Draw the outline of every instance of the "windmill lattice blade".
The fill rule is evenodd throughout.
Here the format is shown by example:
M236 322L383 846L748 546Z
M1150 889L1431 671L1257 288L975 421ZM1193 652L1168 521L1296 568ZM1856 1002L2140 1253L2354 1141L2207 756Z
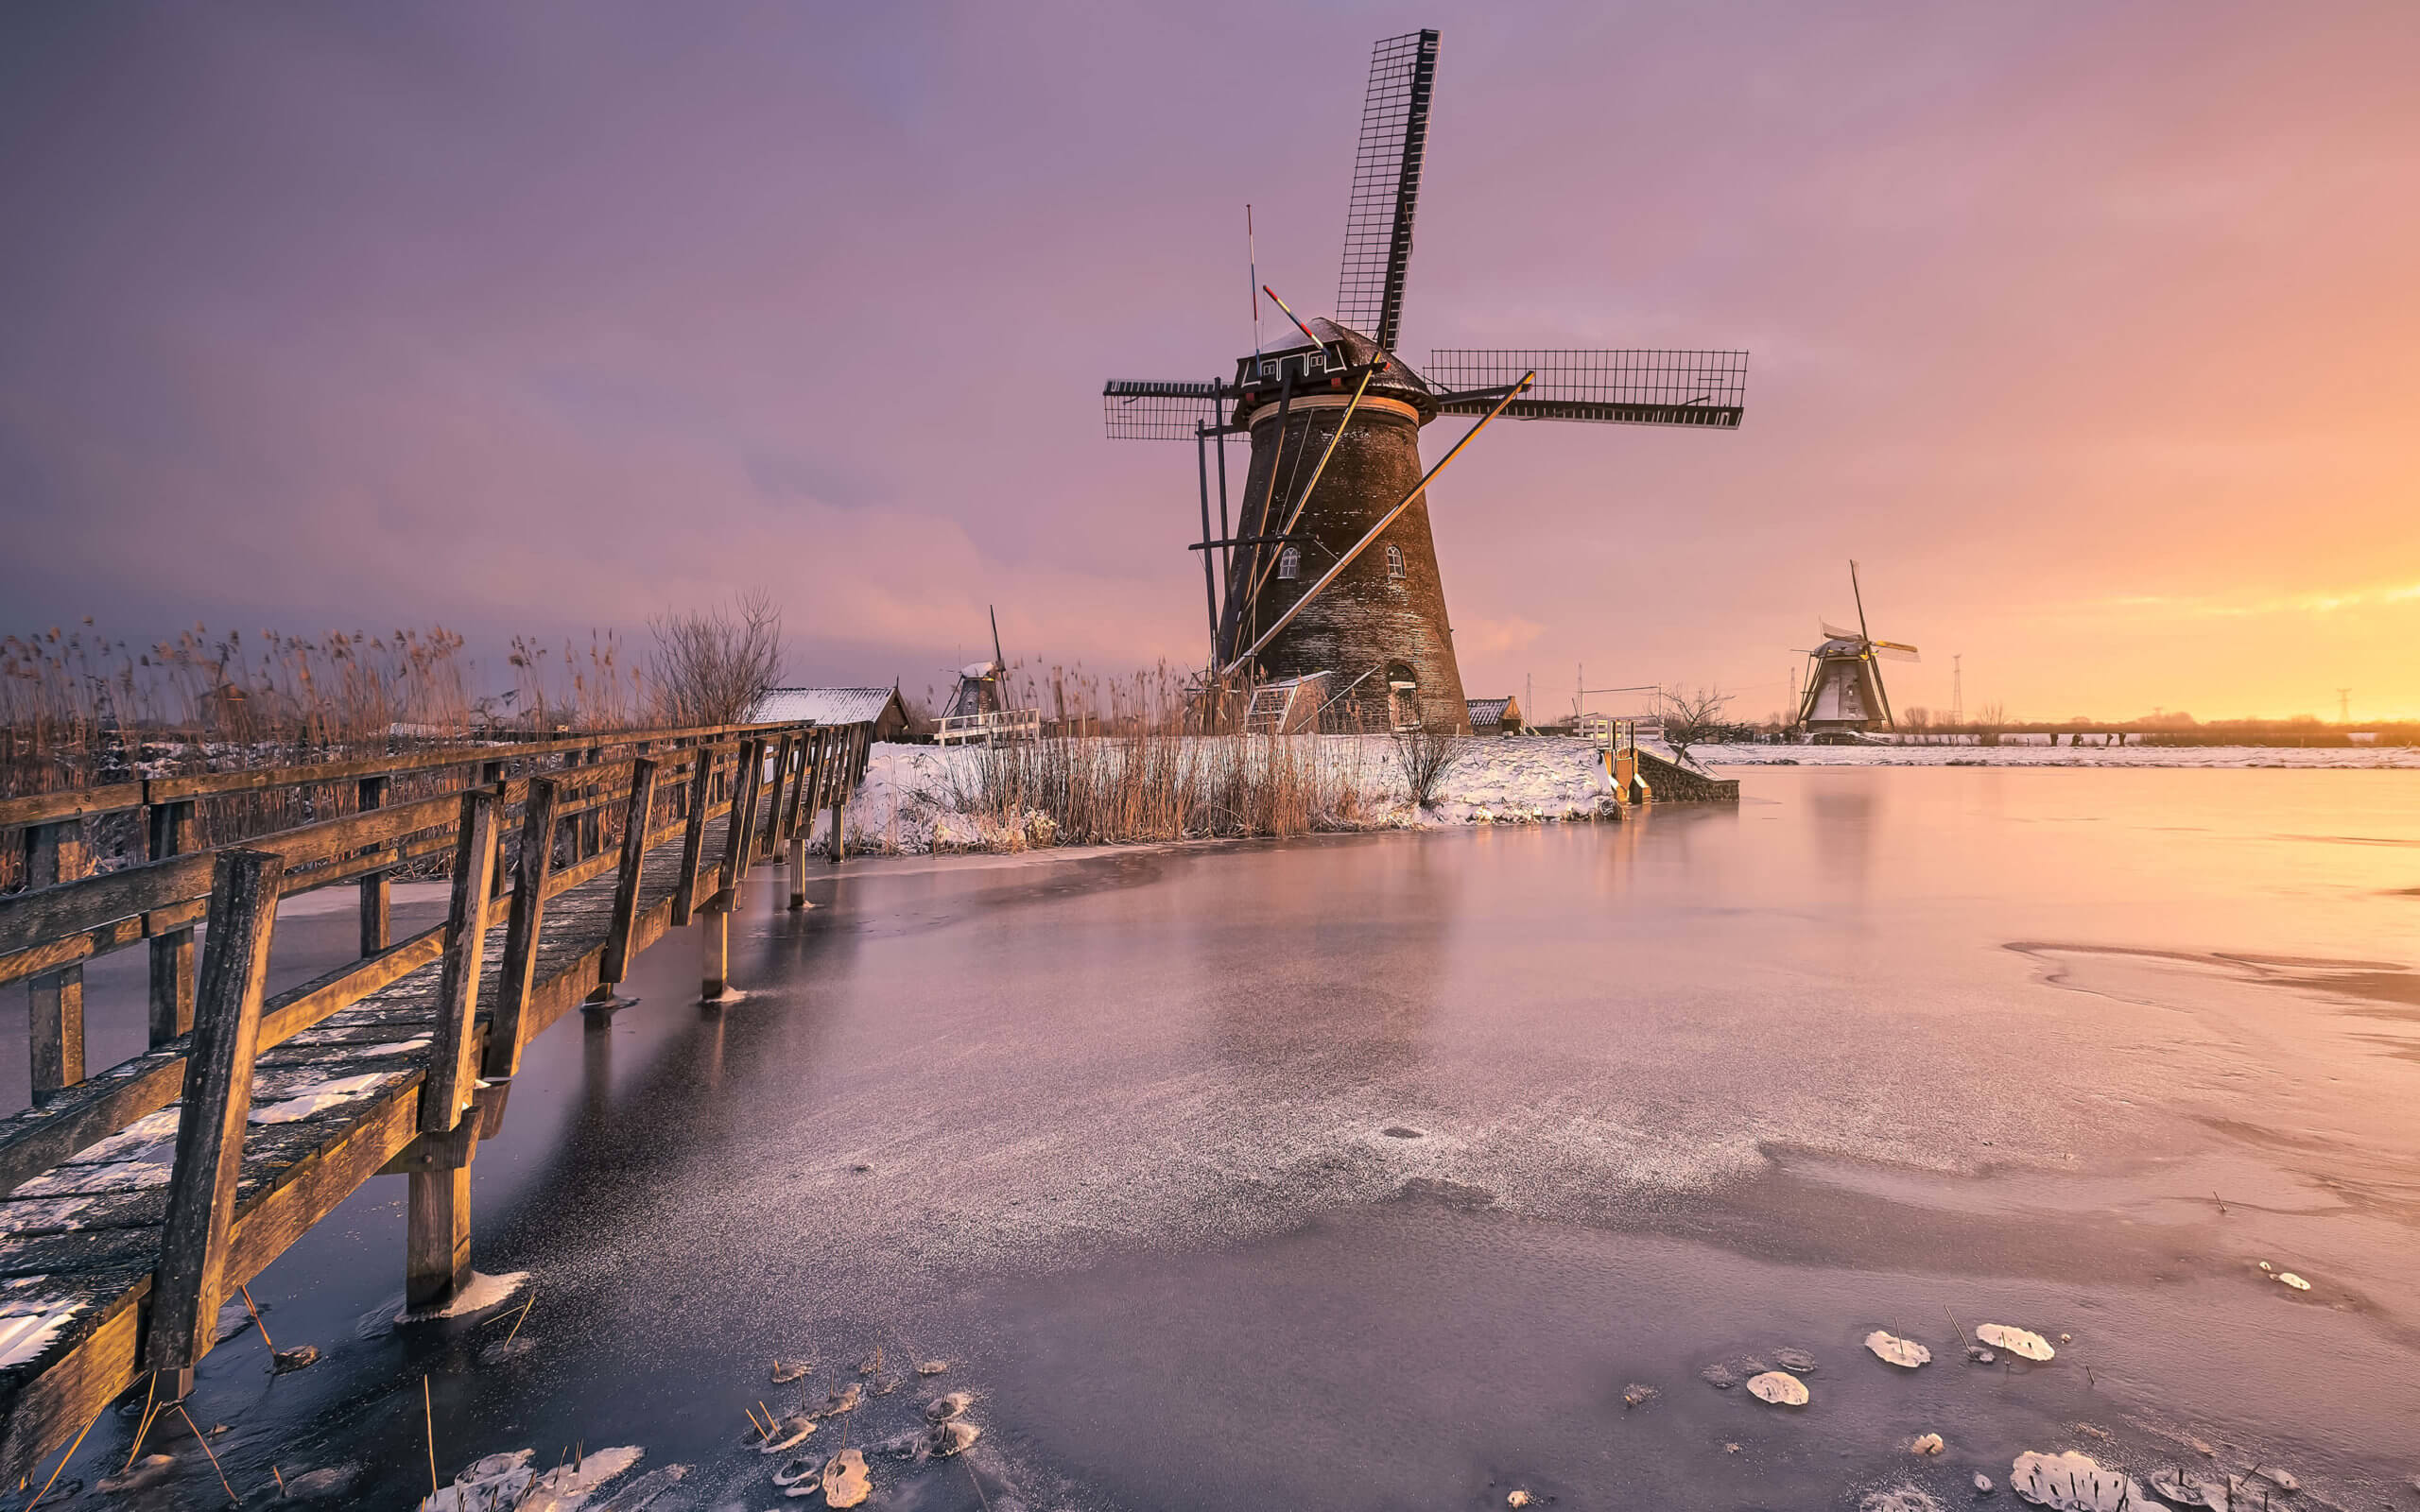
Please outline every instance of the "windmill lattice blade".
M1858 631L1840 627L1824 620L1820 627L1825 639L1845 640L1856 640L1862 639Z
M1109 439L1194 439L1199 427L1216 424L1219 419L1219 385L1206 382L1110 380L1103 390L1105 430ZM1249 439L1241 436L1230 436L1227 439Z
M1872 643L1874 653L1877 658L1899 662L1920 662L1920 654L1917 647L1904 644L1880 641L1876 641Z
M1440 33L1431 29L1382 40L1374 45L1357 146L1337 304L1337 320L1372 337L1383 350L1393 351L1397 338Z
M1426 375L1430 383L1447 391L1440 406L1446 413L1484 413L1493 399L1461 396L1474 390L1502 389L1531 369L1538 375L1530 391L1505 411L1507 418L1737 428L1741 421L1748 352L1740 351L1609 350L1601 351L1509 351L1433 350Z

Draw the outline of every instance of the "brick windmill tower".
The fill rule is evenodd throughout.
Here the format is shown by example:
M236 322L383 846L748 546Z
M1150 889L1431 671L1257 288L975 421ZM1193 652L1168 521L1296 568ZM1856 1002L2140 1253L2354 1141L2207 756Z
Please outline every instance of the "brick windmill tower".
M1216 684L1322 681L1322 698L1380 710L1391 726L1467 730L1467 713L1427 508L1426 484L1461 447L1424 472L1419 431L1442 416L1737 428L1742 411L1747 353L1736 351L1433 351L1425 376L1395 352L1440 36L1426 30L1380 41L1374 50L1353 179L1336 318L1299 319L1271 293L1294 333L1236 361L1233 378L1202 382L1111 380L1104 388L1104 417L1111 438L1197 440L1205 592ZM1250 440L1240 497L1230 500L1224 441ZM1211 443L1217 442L1217 530L1213 535Z

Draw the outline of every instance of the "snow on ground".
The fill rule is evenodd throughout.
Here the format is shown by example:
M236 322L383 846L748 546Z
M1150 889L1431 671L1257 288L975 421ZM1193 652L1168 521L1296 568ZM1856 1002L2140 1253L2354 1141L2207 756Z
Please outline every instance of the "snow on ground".
M1608 816L1611 799L1590 742L1566 739L1473 740L1460 762L1440 781L1431 808L1414 812L1393 744L1384 736L1293 737L1315 742L1325 786L1357 794L1356 816L1337 828L1429 828L1475 823L1590 819ZM919 854L933 850L1004 850L1048 843L1047 825L1029 819L1021 833L972 810L981 752L977 747L878 744L870 752L866 777L848 806L849 844L857 851Z

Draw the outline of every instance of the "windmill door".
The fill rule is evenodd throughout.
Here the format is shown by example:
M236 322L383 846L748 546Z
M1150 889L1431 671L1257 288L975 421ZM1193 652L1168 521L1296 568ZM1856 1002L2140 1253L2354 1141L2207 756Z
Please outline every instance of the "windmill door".
M1423 725L1416 679L1410 669L1400 663L1388 667L1390 715L1391 730L1401 731L1418 730Z

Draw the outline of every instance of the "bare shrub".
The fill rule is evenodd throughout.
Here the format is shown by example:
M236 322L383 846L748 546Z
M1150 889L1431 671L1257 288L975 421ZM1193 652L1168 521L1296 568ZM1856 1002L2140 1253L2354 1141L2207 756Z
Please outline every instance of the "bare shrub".
M1733 696L1717 689L1702 688L1694 690L1672 689L1660 693L1658 706L1665 743L1684 764L1705 769L1690 753L1690 747L1720 741L1731 731L1725 714Z
M769 590L756 589L735 594L730 610L694 610L670 613L648 622L655 640L650 667L657 719L673 728L743 723L780 679L781 615Z
M1416 808L1430 807L1437 785L1469 753L1470 740L1448 730L1425 727L1392 732L1392 743L1397 764L1403 774L1406 787Z

